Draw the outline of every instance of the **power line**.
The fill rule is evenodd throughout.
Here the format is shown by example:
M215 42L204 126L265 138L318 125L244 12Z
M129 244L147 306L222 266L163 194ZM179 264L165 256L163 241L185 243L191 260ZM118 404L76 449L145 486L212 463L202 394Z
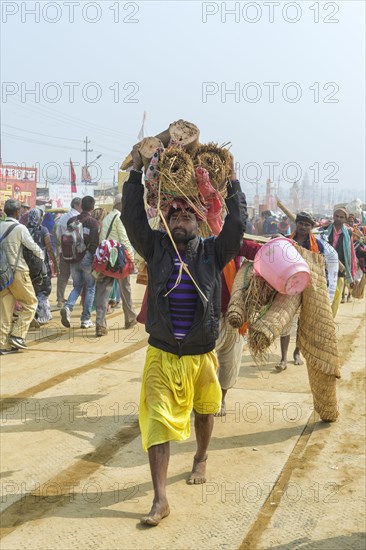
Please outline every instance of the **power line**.
M42 133L32 131L16 127L3 123L2 126L6 127L23 132L29 133L41 136L48 137L53 139L57 139L71 141L80 142L80 140L79 139L71 138L60 137L58 136L54 136Z
M59 111L36 104L38 106L21 103L11 98L7 101L14 106L23 108L44 117L53 119L60 123L66 124L67 123L71 123L75 126L81 126L93 128L99 131L99 132L107 134L115 139L123 136L131 138L133 134L124 134L120 131L107 128L97 124L91 123L77 117L65 114Z
M26 142L33 143L55 147L66 148L78 150L74 147L66 147L62 145L52 144L42 141L15 135L7 132L2 132L2 136L3 135L9 138L21 140ZM80 142L80 140L72 138L72 139L60 137L52 136L45 134L20 129L9 125L4 124L2 125L7 127L30 133L47 137L65 140L70 141ZM122 155L121 151L116 149L110 148L96 142L93 142L104 151L108 151L120 155ZM112 158L112 155L109 156Z
M58 144L54 144L47 142L36 140L29 138L25 138L21 136L17 136L9 133L7 132L3 132L2 135L10 139L20 140L29 143L47 146L50 147L62 148L70 150L70 149L80 151L80 149L75 147L62 145Z

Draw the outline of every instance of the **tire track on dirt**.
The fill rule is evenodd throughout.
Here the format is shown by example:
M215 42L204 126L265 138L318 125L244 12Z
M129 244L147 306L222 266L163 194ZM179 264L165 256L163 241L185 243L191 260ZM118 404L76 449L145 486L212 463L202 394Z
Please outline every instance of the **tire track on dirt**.
M309 417L306 424L285 464L270 493L260 509L256 519L248 532L238 550L255 550L258 546L259 541L263 532L267 529L273 515L278 507L285 492L286 487L292 475L293 470L303 465L307 445L315 426L320 419L318 414L314 410ZM350 334L340 337L338 345L341 366L343 366L353 351L352 345L357 337L362 325L366 322L364 314L356 329Z
M14 406L14 401L17 400L17 404L36 394L49 389L69 379L86 373L91 370L99 368L109 363L116 361L145 347L149 341L146 337L144 339L122 349L107 354L93 361L75 368L59 374L49 379L11 396L4 398L0 400L0 412L4 412L9 408Z
M4 510L0 517L0 541L20 526L25 523L42 519L45 515L50 515L57 509L70 502L70 496L83 480L89 477L103 465L110 461L119 450L138 436L140 432L137 420L133 426L125 427L111 438L105 440L93 451L85 455L79 460L44 483L37 490L24 495L20 494L19 499ZM50 493L51 487L55 488L55 496Z

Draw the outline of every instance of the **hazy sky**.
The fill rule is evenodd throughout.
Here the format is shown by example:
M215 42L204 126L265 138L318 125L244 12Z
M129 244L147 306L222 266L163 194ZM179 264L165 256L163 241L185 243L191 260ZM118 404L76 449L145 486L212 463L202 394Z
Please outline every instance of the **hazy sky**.
M310 180L317 179L324 190L334 186L336 198L342 190L345 200L365 196L365 1L309 2L120 2L107 0L100 2L67 1L51 2L1 2L2 150L2 162L39 164L42 182L46 173L68 178L67 164L70 155L75 164L84 162L83 141L86 135L91 140L89 162L102 153L99 163L102 180L111 182L118 166L137 139L143 111L147 111L145 136L159 133L173 121L182 118L198 124L202 141L231 142L244 188L252 195L256 177L263 184L268 176L281 177L281 188L289 188L293 179L301 179L307 171Z

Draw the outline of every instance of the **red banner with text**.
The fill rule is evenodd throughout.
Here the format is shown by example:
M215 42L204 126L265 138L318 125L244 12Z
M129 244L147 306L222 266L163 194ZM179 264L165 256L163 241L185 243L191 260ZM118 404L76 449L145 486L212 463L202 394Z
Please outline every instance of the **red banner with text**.
M18 200L21 204L25 203L33 209L36 205L37 173L37 169L35 168L19 167L11 165L0 165L0 205L2 208L6 200L12 198Z

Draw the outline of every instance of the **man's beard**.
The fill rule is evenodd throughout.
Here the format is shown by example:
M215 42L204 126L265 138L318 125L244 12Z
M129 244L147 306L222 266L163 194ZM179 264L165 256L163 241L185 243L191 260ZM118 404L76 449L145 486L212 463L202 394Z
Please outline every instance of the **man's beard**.
M177 234L176 235L176 230L173 229L172 234L174 242L178 244L186 244L196 236L194 235L189 236L185 230L183 229L179 229L179 233Z

